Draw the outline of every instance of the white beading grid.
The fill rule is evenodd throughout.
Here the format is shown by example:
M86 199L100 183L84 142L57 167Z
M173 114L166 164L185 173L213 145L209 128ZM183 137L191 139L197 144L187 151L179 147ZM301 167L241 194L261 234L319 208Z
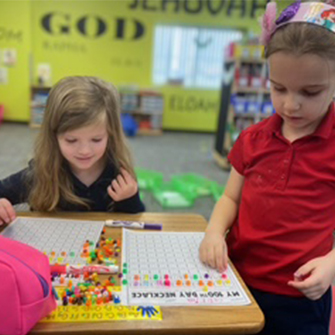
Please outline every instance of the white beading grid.
M94 243L94 247L99 240L101 232L104 226L104 221L68 220L70 219L39 218L24 217L17 217L11 224L6 227L2 233L3 236L16 240L29 245L49 255L50 263L75 264L81 264L85 263L85 259L81 258L81 254L83 249L84 243L88 240ZM62 256L61 252L66 252L66 256ZM54 256L50 258L52 252L55 252Z

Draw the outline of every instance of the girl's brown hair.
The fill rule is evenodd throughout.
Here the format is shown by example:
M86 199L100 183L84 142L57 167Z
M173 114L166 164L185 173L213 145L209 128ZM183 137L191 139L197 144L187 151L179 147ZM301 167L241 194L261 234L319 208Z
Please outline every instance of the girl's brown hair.
M41 130L36 140L34 160L30 177L31 189L28 201L32 209L40 211L56 211L61 199L66 202L85 205L89 207L88 203L74 194L68 167L65 159L62 155L58 145L57 136L66 132L100 122L104 119L109 137L105 155L107 160L112 161L118 172L122 166L135 178L130 152L127 147L120 119L120 101L118 91L113 85L95 77L74 76L65 78L59 81L51 90L48 98Z
M335 60L335 33L332 32L323 27L310 23L289 23L279 28L272 37L265 50L265 57L267 58L277 52L283 52L292 53L298 56L301 56L305 54L314 54L332 61Z

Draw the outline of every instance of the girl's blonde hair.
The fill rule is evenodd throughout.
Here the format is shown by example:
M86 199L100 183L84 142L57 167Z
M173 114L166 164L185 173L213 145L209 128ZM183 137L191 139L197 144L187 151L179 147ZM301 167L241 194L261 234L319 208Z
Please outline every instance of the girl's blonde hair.
M115 166L117 173L123 166L134 178L135 176L129 150L126 145L120 119L120 101L118 91L113 85L95 77L74 76L61 79L51 90L48 98L41 130L35 144L35 155L30 177L31 190L28 201L32 209L40 211L57 211L61 199L65 202L84 205L89 208L89 204L74 194L68 166L60 151L58 143L57 136L66 132L100 122L105 122L109 138L105 155L106 161L111 161Z
M265 57L267 58L277 52L283 52L292 53L297 56L301 56L305 54L314 54L332 61L335 60L335 34L325 28L309 23L289 23L279 28L271 38L265 50Z

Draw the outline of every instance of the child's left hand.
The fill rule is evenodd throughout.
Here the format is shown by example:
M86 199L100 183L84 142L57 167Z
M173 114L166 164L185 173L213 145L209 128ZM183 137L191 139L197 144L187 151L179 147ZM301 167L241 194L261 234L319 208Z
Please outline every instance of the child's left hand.
M138 189L138 186L136 181L135 180L125 169L121 168L120 170L121 174L120 174L112 181L110 186L106 189L109 195L113 200L117 202L120 201L127 199L133 196L137 193Z
M312 300L316 300L322 297L322 296L327 290L330 286L335 276L335 271L334 256L332 252L324 256L313 259L302 266L294 273L294 280L288 282L288 285L292 286L300 291L308 298Z

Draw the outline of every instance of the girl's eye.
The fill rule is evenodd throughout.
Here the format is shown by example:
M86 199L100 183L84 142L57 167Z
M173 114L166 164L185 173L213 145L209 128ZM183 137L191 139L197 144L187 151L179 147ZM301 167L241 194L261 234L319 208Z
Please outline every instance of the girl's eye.
M66 142L72 144L70 143L74 143L77 141L74 139L66 139Z
M279 92L283 92L286 90L283 88L277 87L273 87L275 91Z
M93 139L92 141L96 143L101 142L102 139Z
M316 96L322 91L312 92L306 91L305 90L304 95L309 96Z

